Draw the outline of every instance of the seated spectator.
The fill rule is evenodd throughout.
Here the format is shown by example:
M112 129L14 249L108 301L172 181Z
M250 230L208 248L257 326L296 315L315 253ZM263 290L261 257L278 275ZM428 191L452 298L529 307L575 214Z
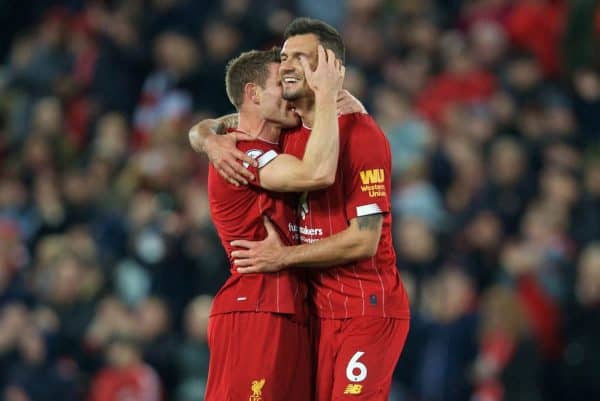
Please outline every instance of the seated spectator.
M510 289L497 286L487 290L482 297L481 302L479 330L479 351L472 370L474 389L471 401L536 401L543 400L539 385L541 373L539 360L533 338L527 323L527 318L517 297Z
M140 346L136 340L127 336L115 336L110 340L105 349L106 366L95 375L87 399L89 401L120 401L125 397L139 401L159 401L161 397L161 385L160 380L153 368L143 362Z

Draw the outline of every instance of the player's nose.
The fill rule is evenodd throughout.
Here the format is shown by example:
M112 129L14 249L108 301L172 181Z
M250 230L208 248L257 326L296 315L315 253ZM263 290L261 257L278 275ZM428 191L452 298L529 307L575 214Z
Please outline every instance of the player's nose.
M292 62L288 60L284 61L282 61L280 65L280 74L283 75L286 73L294 72L295 69L294 66Z

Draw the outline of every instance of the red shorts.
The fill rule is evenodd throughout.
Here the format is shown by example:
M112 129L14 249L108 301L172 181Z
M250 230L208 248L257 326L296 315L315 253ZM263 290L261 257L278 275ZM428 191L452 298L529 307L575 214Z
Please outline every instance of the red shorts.
M316 351L316 390L315 401L359 400L380 401L388 401L393 372L405 343L409 328L409 320L368 316L343 319L313 319L313 335Z
M311 384L312 372L312 363L309 333L306 326L291 319L289 315L261 312L233 312L213 316L209 319L208 334L208 342L210 350L210 361L205 401L311 401L313 389Z

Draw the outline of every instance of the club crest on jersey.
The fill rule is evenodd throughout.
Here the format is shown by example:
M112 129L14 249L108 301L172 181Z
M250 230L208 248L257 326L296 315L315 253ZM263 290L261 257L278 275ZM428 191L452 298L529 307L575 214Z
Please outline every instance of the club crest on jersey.
M263 154L263 151L257 149L254 149L247 151L246 154L253 159L256 159ZM243 162L243 166L246 168L250 167L249 166L249 163L245 162Z
M308 196L308 192L304 192L300 197L298 207L298 215L303 219L301 220L305 220L306 216L309 212Z
M267 379L263 378L261 379L252 381L251 387L251 391L252 393L249 397L249 401L262 401L262 390L265 384L266 380Z
M362 393L362 385L360 384L348 384L344 390L344 394L353 395L358 395Z

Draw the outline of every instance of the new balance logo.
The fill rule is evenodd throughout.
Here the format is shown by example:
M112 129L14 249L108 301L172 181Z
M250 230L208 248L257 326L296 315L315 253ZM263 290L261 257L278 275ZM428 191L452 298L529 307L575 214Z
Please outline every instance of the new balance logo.
M384 183L384 169L372 169L360 171L360 175L363 186L364 185Z
M344 391L344 394L355 395L361 394L362 392L362 385L358 384L348 384Z

